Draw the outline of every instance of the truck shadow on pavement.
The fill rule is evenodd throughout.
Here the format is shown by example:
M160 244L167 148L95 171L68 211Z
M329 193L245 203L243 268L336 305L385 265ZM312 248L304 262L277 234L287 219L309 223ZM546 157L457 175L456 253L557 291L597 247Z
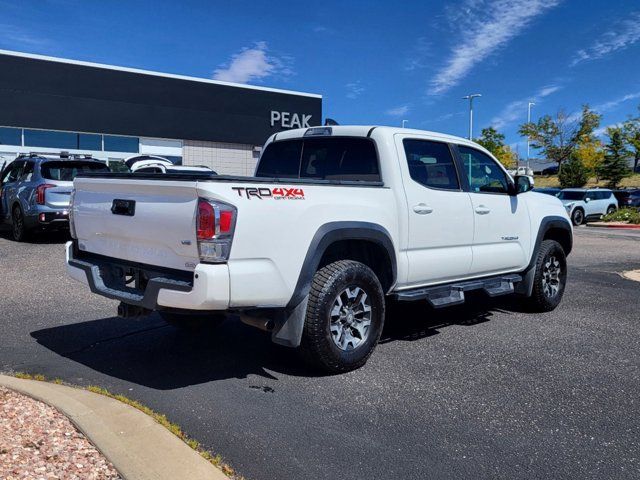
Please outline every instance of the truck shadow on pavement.
M57 354L103 374L158 390L168 390L231 378L245 378L251 375L278 380L274 375L278 373L294 376L311 377L323 375L305 364L295 350L275 345L271 342L269 334L243 324L237 318L231 317L215 331L197 333L182 331L166 324L156 314L137 320L114 317L76 323L33 331L31 335L38 343ZM504 309L489 299L460 307L438 310L431 309L424 304L392 306L381 340L382 344L395 341L416 341L440 333L442 328L451 325L476 325L489 321L493 310ZM65 365L54 367L57 371Z
M63 244L70 240L70 236L68 231L62 230L61 231L41 232L33 233L24 241L21 243L28 244L37 244L41 245L54 244ZM3 225L0 228L0 238L16 243L13 237L12 232L9 226Z

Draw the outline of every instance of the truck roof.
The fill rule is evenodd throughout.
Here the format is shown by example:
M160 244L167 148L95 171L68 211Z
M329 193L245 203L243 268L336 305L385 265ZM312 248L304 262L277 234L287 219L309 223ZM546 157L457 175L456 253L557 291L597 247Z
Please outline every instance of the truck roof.
M330 126L303 128L289 130L272 135L268 141L282 140L303 137L310 130L315 130L330 129L332 136L356 136L365 137L369 136L373 130L382 131L390 135L399 134L414 134L433 138L435 140L454 142L460 144L465 144L476 148L481 147L476 143L465 138L437 132L422 130L397 127L370 125L336 125Z

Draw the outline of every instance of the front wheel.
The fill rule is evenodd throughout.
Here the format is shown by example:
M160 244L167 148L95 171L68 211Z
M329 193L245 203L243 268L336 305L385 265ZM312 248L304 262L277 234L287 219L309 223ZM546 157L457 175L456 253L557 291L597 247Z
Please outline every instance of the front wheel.
M571 215L571 219L574 226L579 226L583 224L585 219L585 215L583 210L579 208L575 208Z
M348 260L340 260L325 266L314 275L307 309L301 345L301 350L309 362L328 373L339 373L356 369L364 365L378 343L383 328L385 313L385 304L384 293L377 277L370 268L359 262Z
M528 305L532 311L539 312L548 312L554 310L559 304L562 298L565 289L567 274L567 266L565 253L561 245L557 242L553 240L544 240L541 244L536 259L534 281L532 295L527 299Z

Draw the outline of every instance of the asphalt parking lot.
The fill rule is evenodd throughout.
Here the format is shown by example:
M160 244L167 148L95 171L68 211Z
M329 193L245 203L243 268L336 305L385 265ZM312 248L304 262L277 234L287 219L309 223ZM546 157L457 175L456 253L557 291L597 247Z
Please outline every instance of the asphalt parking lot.
M365 368L340 376L317 376L302 365L293 351L273 345L266 334L234 321L227 321L214 335L193 337L177 331L154 316L136 322L115 317L116 303L90 294L84 287L66 278L64 271L63 235L26 244L15 244L6 234L0 234L0 370L36 373L82 385L96 384L140 401L161 412L251 480L283 478L350 479L626 478L640 478L640 284L621 278L620 271L640 268L640 233L579 228L576 232L574 253L570 257L570 276L563 304L554 312L543 315L521 314L513 301L492 302L477 296L463 308L435 311L418 304L394 311L388 319L382 343Z

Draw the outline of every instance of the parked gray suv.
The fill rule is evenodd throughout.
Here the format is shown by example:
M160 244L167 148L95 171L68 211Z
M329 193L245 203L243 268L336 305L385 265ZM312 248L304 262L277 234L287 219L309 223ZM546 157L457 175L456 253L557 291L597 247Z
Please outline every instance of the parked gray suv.
M79 172L96 171L110 171L105 163L83 156L28 154L19 156L4 169L0 175L0 223L9 223L12 227L13 236L16 241L24 241L32 231L68 228L68 209L74 178Z

